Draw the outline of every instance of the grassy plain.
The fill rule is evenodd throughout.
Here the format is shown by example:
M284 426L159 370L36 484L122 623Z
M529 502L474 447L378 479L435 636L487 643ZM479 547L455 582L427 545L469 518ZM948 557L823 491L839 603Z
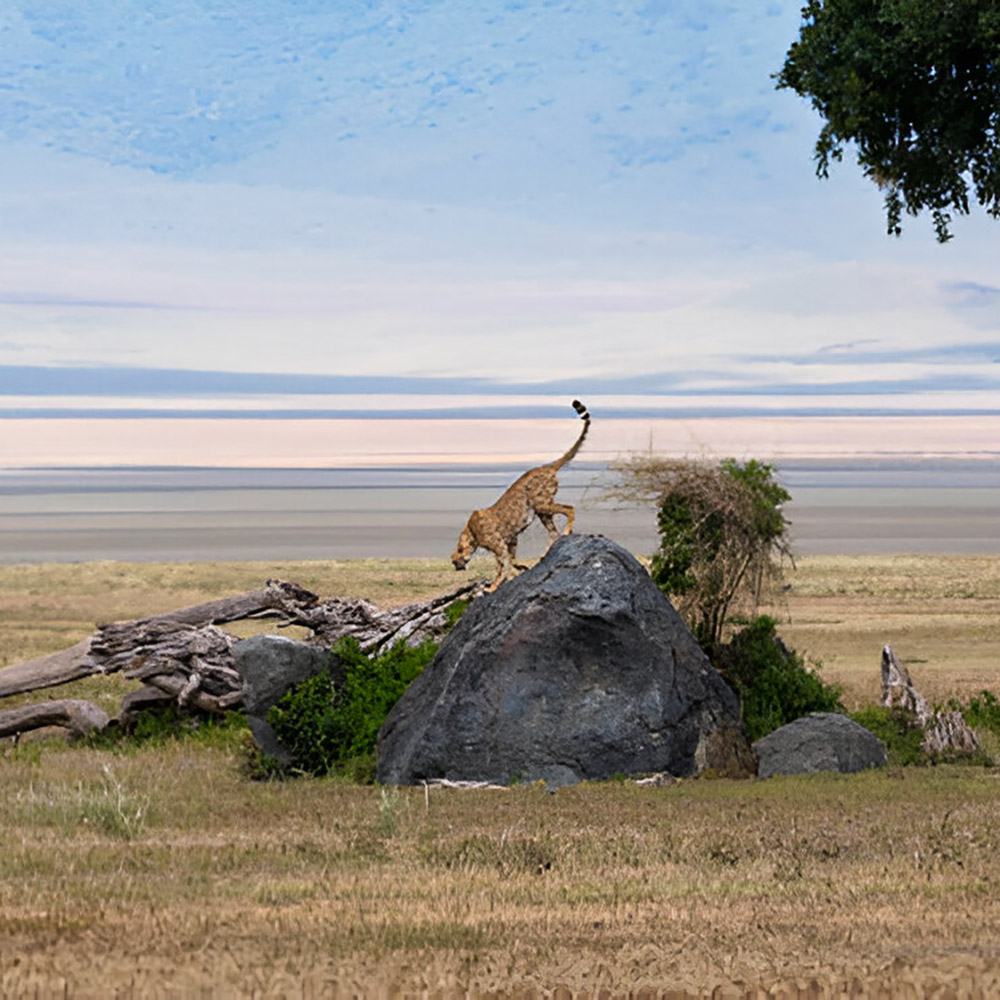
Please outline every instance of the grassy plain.
M945 767L749 782L701 780L651 789L613 782L549 791L534 786L488 791L365 788L318 779L264 784L244 777L240 733L206 734L118 752L35 739L4 746L0 772L0 996L117 997L561 994L764 996L1000 996L1000 780L993 769ZM789 643L822 662L825 679L843 683L849 704L876 697L880 646L892 643L932 699L1000 687L1000 571L995 560L972 557L803 558L773 610ZM350 563L137 565L112 563L0 567L0 666L63 648L90 633L96 621L142 616L257 587L267 577L293 579L323 595L365 595L387 605L441 592L464 579L441 562L375 560ZM66 688L114 707L124 681L95 677ZM32 697L71 696L63 688Z
M789 587L767 610L780 621L779 632L790 645L821 665L823 679L843 685L848 709L877 700L881 688L880 657L883 644L892 645L923 694L932 702L944 703L951 695L965 699L985 688L995 690L1000 684L1000 559L995 556L898 556L813 556L801 558L785 580Z

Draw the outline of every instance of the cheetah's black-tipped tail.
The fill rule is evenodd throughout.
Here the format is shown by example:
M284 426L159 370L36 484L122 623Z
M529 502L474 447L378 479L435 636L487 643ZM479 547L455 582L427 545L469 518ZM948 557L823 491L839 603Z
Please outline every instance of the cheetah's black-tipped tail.
M575 398L572 402L573 407L583 421L584 425L577 440L571 448L559 459L552 464L554 468L559 469L573 459L582 445L588 433L591 419L590 415L585 405Z

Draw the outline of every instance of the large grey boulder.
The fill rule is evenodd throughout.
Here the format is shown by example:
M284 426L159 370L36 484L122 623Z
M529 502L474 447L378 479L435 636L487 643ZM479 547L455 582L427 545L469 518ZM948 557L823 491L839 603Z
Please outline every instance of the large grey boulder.
M243 680L243 692L249 727L257 745L267 754L285 765L292 763L292 755L281 743L266 718L269 710L292 687L325 671L333 670L336 674L340 661L329 651L284 637L262 634L234 643L233 650L235 665Z
M763 778L779 774L788 775L827 771L852 772L885 765L887 761L885 746L874 734L846 716L833 713L812 713L783 726L754 743L753 747L758 759L758 775Z
M404 694L380 730L378 749L378 778L385 784L412 784L438 778L508 783L514 779L562 784L623 774L666 771L685 777L710 768L720 773L753 774L755 764L740 722L738 700L707 659L686 626L637 560L620 546L600 536L572 535L559 539L539 564L473 603L427 667Z

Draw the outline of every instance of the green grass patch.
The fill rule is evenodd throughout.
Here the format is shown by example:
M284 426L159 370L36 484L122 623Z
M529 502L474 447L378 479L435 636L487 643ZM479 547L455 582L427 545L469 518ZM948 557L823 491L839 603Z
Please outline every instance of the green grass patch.
M967 705L963 707L957 699L950 700L949 707L961 711L965 722L975 730L980 732L984 731L1000 739L1000 700L992 691L982 690L979 694L971 697Z
M923 730L916 724L913 714L900 709L873 705L868 705L850 715L853 720L867 729L880 739L886 748L888 764L893 766L924 765L932 762L932 758L923 748Z
M248 728L245 716L239 712L229 712L223 715L186 711L175 705L145 710L138 717L133 727L127 730L117 726L111 726L87 735L85 743L95 749L105 749L123 753L134 752L142 748L163 746L171 742L190 742L202 746L237 751L243 744Z

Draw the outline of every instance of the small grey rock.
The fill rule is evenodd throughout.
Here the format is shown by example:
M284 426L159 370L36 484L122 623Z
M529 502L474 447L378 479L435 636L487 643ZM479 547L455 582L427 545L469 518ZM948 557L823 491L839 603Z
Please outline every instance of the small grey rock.
M292 762L292 755L281 743L266 718L269 710L292 687L325 671L334 670L335 676L340 661L329 651L284 637L262 634L237 642L233 648L235 667L243 679L243 692L249 727L257 745L265 753L286 765Z
M787 775L831 771L849 773L886 765L887 759L885 746L875 735L845 715L833 713L812 713L783 726L754 743L753 747L758 759L758 775L763 778L778 774Z

